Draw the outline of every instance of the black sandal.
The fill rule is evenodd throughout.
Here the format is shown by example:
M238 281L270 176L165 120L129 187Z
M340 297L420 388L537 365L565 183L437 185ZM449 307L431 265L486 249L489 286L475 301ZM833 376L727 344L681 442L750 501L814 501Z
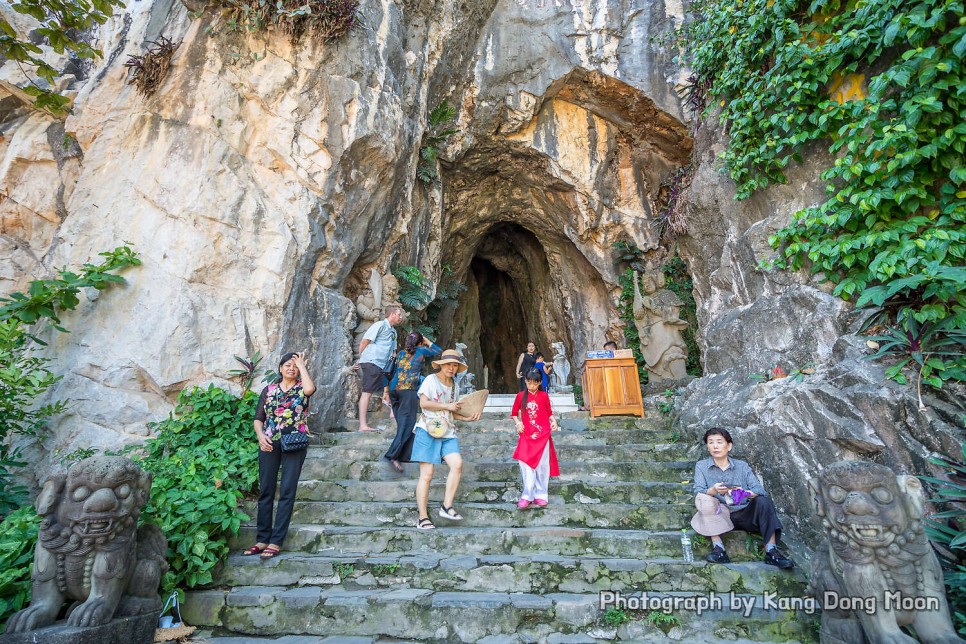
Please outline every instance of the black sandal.
M421 530L426 530L435 529L436 527L428 517L419 520L416 527Z

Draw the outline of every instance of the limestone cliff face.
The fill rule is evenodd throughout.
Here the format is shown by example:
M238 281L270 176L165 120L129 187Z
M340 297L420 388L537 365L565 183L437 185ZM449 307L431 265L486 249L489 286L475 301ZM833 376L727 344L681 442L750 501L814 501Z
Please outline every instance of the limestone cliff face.
M72 400L71 412L58 420L44 451L85 446L114 446L146 433L146 422L165 415L185 385L224 381L235 355L269 354L268 365L284 350L306 350L319 388L314 407L316 428L332 426L351 408L356 379L349 371L355 298L371 270L412 263L436 281L447 262L477 295L445 322L449 344L461 339L475 349L488 332L492 362L506 362L530 335L544 347L563 339L573 355L598 345L615 330L617 282L609 245L622 237L652 249L658 238L649 221L659 185L690 153L691 142L674 88L680 72L651 40L681 17L652 2L370 0L361 5L364 26L334 44L292 44L282 35L255 36L236 32L207 33L213 15L196 18L178 1L134 2L92 36L106 56L64 82L75 96L73 114L62 122L26 109L9 97L0 101L0 249L0 289L7 293L59 266L78 264L126 240L139 251L145 263L125 273L126 285L100 294L98 301L64 317L71 334L52 334L49 354L64 378L54 395ZM458 108L457 130L443 153L444 190L417 182L416 169L427 113L443 99ZM162 87L148 100L136 95L123 62L161 34L180 43ZM518 338L483 324L480 284L503 279L518 304ZM15 70L2 69L3 78L16 80Z

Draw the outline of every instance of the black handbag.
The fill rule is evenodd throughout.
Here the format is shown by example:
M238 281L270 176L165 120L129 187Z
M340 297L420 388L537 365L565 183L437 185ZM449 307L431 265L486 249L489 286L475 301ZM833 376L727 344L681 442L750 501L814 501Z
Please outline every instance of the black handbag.
M308 434L298 431L282 434L280 440L282 452L286 453L299 451L307 449L308 445Z
M396 371L397 365L397 354L392 354L390 358L386 365L385 369L383 370L383 374L388 381L392 380Z

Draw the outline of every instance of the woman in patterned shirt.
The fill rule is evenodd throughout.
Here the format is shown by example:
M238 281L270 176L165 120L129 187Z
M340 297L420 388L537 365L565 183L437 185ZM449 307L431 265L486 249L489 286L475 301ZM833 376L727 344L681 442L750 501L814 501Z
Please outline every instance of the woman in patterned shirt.
M392 444L384 456L399 473L405 471L400 461L410 462L414 433L413 429L420 411L419 397L417 391L421 383L423 369L426 359L439 356L443 350L419 332L412 332L407 336L405 348L398 353L395 376L390 384L390 397L394 417L397 424L397 432Z
M254 423L255 432L259 443L259 494L257 518L257 543L242 554L247 555L260 554L262 559L270 559L279 554L287 534L294 504L297 484L307 451L282 452L281 435L293 432L308 433L306 422L309 399L316 388L307 370L303 353L285 353L279 363L280 382L266 386L259 396ZM281 481L278 508L273 521L273 509L277 480L281 468Z

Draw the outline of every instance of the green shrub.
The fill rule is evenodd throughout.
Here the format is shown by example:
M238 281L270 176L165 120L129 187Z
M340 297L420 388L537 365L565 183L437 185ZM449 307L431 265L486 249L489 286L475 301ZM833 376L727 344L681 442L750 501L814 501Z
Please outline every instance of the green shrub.
M717 108L730 136L723 166L737 184L738 198L745 198L761 187L786 181L785 168L810 145L820 141L832 157L821 178L827 182L827 201L795 213L793 222L769 239L780 252L774 266L796 270L805 266L835 283L833 294L884 307L890 320L902 327L907 319L932 326L952 318L951 327L966 328L966 138L966 24L963 0L868 0L848 4L835 0L697 0L691 7L695 17L683 28L682 40L695 73L692 93L706 91L709 97L691 102ZM966 358L961 349L956 356L936 356L928 384L937 386L947 379L966 380Z
M134 451L134 459L154 475L150 501L142 513L145 520L159 525L168 539L168 561L170 568L162 583L166 593L177 587L190 588L210 583L217 564L228 556L228 539L238 534L241 522L250 518L238 509L239 501L256 490L258 472L257 459L258 445L252 428L258 395L248 390L242 398L210 384L207 389L197 387L181 392L175 411L166 419L150 426L155 435Z
M9 514L0 524L0 625L4 625L9 617L29 602L31 591L31 573L34 551L38 536L38 528L40 521L33 507L27 506Z

